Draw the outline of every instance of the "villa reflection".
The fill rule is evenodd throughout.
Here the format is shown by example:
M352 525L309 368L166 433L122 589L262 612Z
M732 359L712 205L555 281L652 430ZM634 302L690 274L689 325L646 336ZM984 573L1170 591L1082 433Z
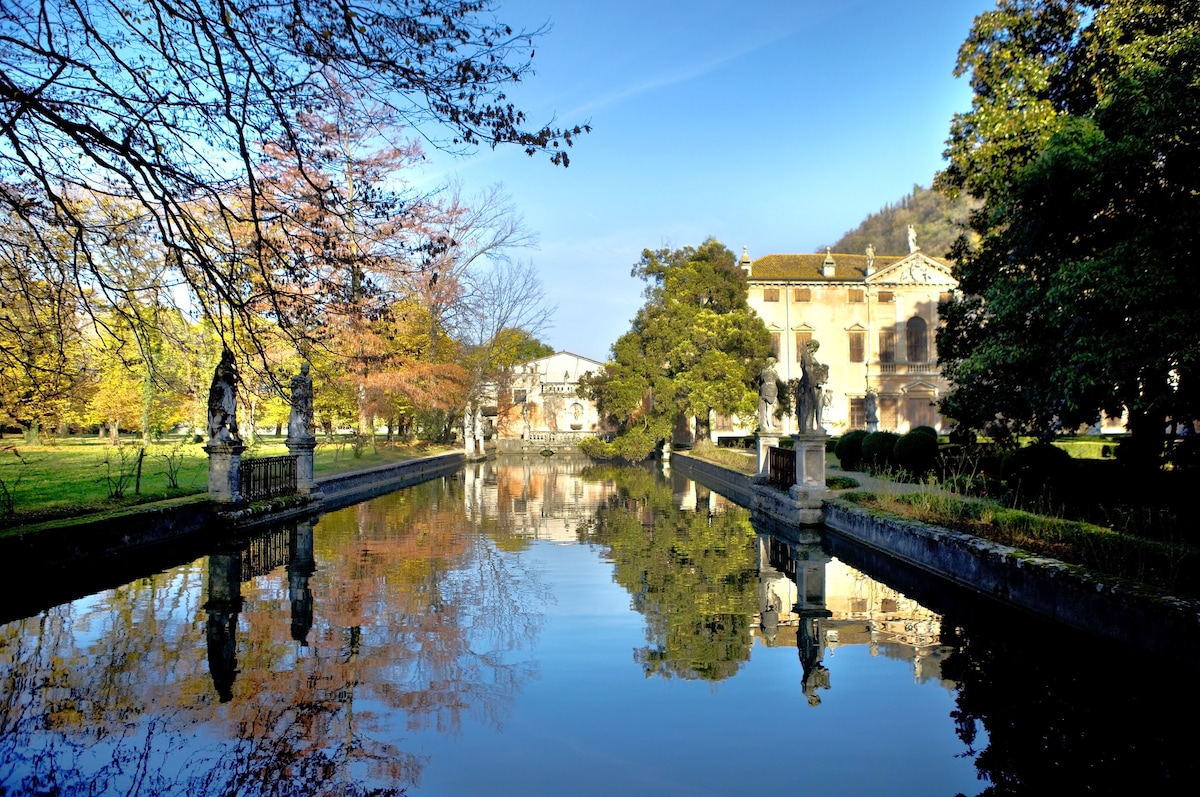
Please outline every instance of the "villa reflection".
M546 540L556 542L576 542L578 529L587 522L595 508L617 493L614 482L584 478L591 467L591 461L581 456L559 454L552 457L536 455L511 456L467 464L464 469L464 504L468 516L475 521L495 525L507 532L527 540Z
M759 565L758 614L753 625L757 641L769 647L796 646L803 670L804 691L810 705L820 705L819 690L830 688L830 677L824 661L826 653L834 654L839 647L868 645L872 656L879 655L911 663L916 681L937 680L950 689L953 685L942 678L941 663L952 649L941 641L941 617L900 593L829 556L823 549L820 533L800 531L791 539L760 533L756 542Z

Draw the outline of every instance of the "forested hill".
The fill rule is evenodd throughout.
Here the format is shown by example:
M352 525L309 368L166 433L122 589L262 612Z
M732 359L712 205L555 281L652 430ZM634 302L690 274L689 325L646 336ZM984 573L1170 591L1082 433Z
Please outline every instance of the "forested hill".
M910 223L916 228L916 240L922 252L933 257L945 257L953 242L965 228L970 204L964 196L953 202L936 191L915 185L913 193L869 216L855 229L845 234L831 248L833 252L848 253L862 253L870 243L878 255L903 255L908 253L907 228Z

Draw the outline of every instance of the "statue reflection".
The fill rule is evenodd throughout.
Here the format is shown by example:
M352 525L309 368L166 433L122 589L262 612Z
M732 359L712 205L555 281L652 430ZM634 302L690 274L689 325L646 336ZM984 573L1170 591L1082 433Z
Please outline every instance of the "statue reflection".
M819 535L801 532L795 540L786 540L767 534L758 534L759 577L759 628L765 643L772 648L778 644L784 629L795 629L796 643L802 670L802 689L810 706L821 705L818 689L830 689L830 673L822 662L826 641L821 622L833 614L826 608L825 587L825 567L831 558L821 550Z
M206 628L209 670L221 703L232 700L232 689L237 673L237 649L236 632L238 617L243 601L241 593L242 550L217 552L208 557L208 600L205 605L208 616Z
M287 567L289 586L289 597L291 608L291 635L293 640L307 648L307 637L313 625L313 596L310 586L310 580L316 569L313 548L313 519L306 519L298 522L290 537L290 554Z
M206 635L210 674L221 703L232 700L234 683L237 677L237 623L244 603L241 588L243 582L286 564L291 615L291 638L305 647L313 625L314 603L310 580L316 569L313 548L313 519L304 519L290 527L280 528L226 545L208 557L208 589Z

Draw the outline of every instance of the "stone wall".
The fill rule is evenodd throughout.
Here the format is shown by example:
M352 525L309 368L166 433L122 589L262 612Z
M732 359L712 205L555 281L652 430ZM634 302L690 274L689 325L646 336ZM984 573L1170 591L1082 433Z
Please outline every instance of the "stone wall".
M849 502L829 501L825 503L825 525L838 533L975 592L1087 632L1122 641L1155 652L1194 660L1200 653L1200 618L1196 602L1163 595L1138 585L1103 576L1082 568L959 532L892 517L881 517Z

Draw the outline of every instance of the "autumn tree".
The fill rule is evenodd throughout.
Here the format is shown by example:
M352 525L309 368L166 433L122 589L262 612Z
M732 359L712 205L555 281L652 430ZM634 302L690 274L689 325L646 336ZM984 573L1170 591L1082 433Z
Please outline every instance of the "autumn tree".
M53 0L20 0L0 6L0 202L18 232L39 248L38 256L16 261L20 276L5 291L63 294L103 279L103 267L90 243L101 233L71 207L71 194L92 187L140 206L151 220L173 274L221 337L255 347L254 323L266 306L269 320L295 339L305 338L311 318L327 310L351 287L352 275L328 273L321 261L292 260L268 230L281 208L268 202L259 166L268 146L280 144L292 167L304 175L320 171L320 158L300 132L300 116L323 106L334 87L369 101L375 123L388 128L411 127L438 146L453 150L512 144L566 166L567 148L584 127L532 126L504 96L504 88L529 76L533 39L543 31L516 31L492 20L489 0L436 0L415 4L393 0L365 4L343 0L301 0L283 5L235 0L150 0L140 3L64 3ZM336 209L338 186L311 181L315 203ZM64 230L72 242L72 257L62 261L48 238L50 230ZM32 335L20 328L16 333L23 345ZM293 301L271 301L283 293Z
M755 379L770 354L770 336L764 324L747 306L746 275L736 266L733 252L711 237L696 248L646 250L631 272L646 281L646 301L633 320L632 329L618 339L602 372L582 381L580 391L598 402L599 409L618 427L618 439L612 444L590 443L589 455L641 460L660 444L670 445L673 427L679 417L695 418L701 428L706 427L711 412L752 416L756 405Z
M942 187L972 194L985 203L971 218L980 245L957 247L957 274L966 299L944 305L937 347L953 387L942 412L976 428L994 423L1049 439L1060 429L1094 421L1101 409L1115 416L1126 410L1136 446L1152 462L1161 449L1163 425L1171 418L1194 419L1200 412L1194 384L1200 351L1199 318L1190 297L1197 286L1192 263L1197 242L1200 176L1200 84L1193 66L1200 55L1200 3L1115 0L1111 3L1003 1L995 11L980 15L960 53L959 72L972 74L974 108L955 119L947 152L952 164L940 177Z

